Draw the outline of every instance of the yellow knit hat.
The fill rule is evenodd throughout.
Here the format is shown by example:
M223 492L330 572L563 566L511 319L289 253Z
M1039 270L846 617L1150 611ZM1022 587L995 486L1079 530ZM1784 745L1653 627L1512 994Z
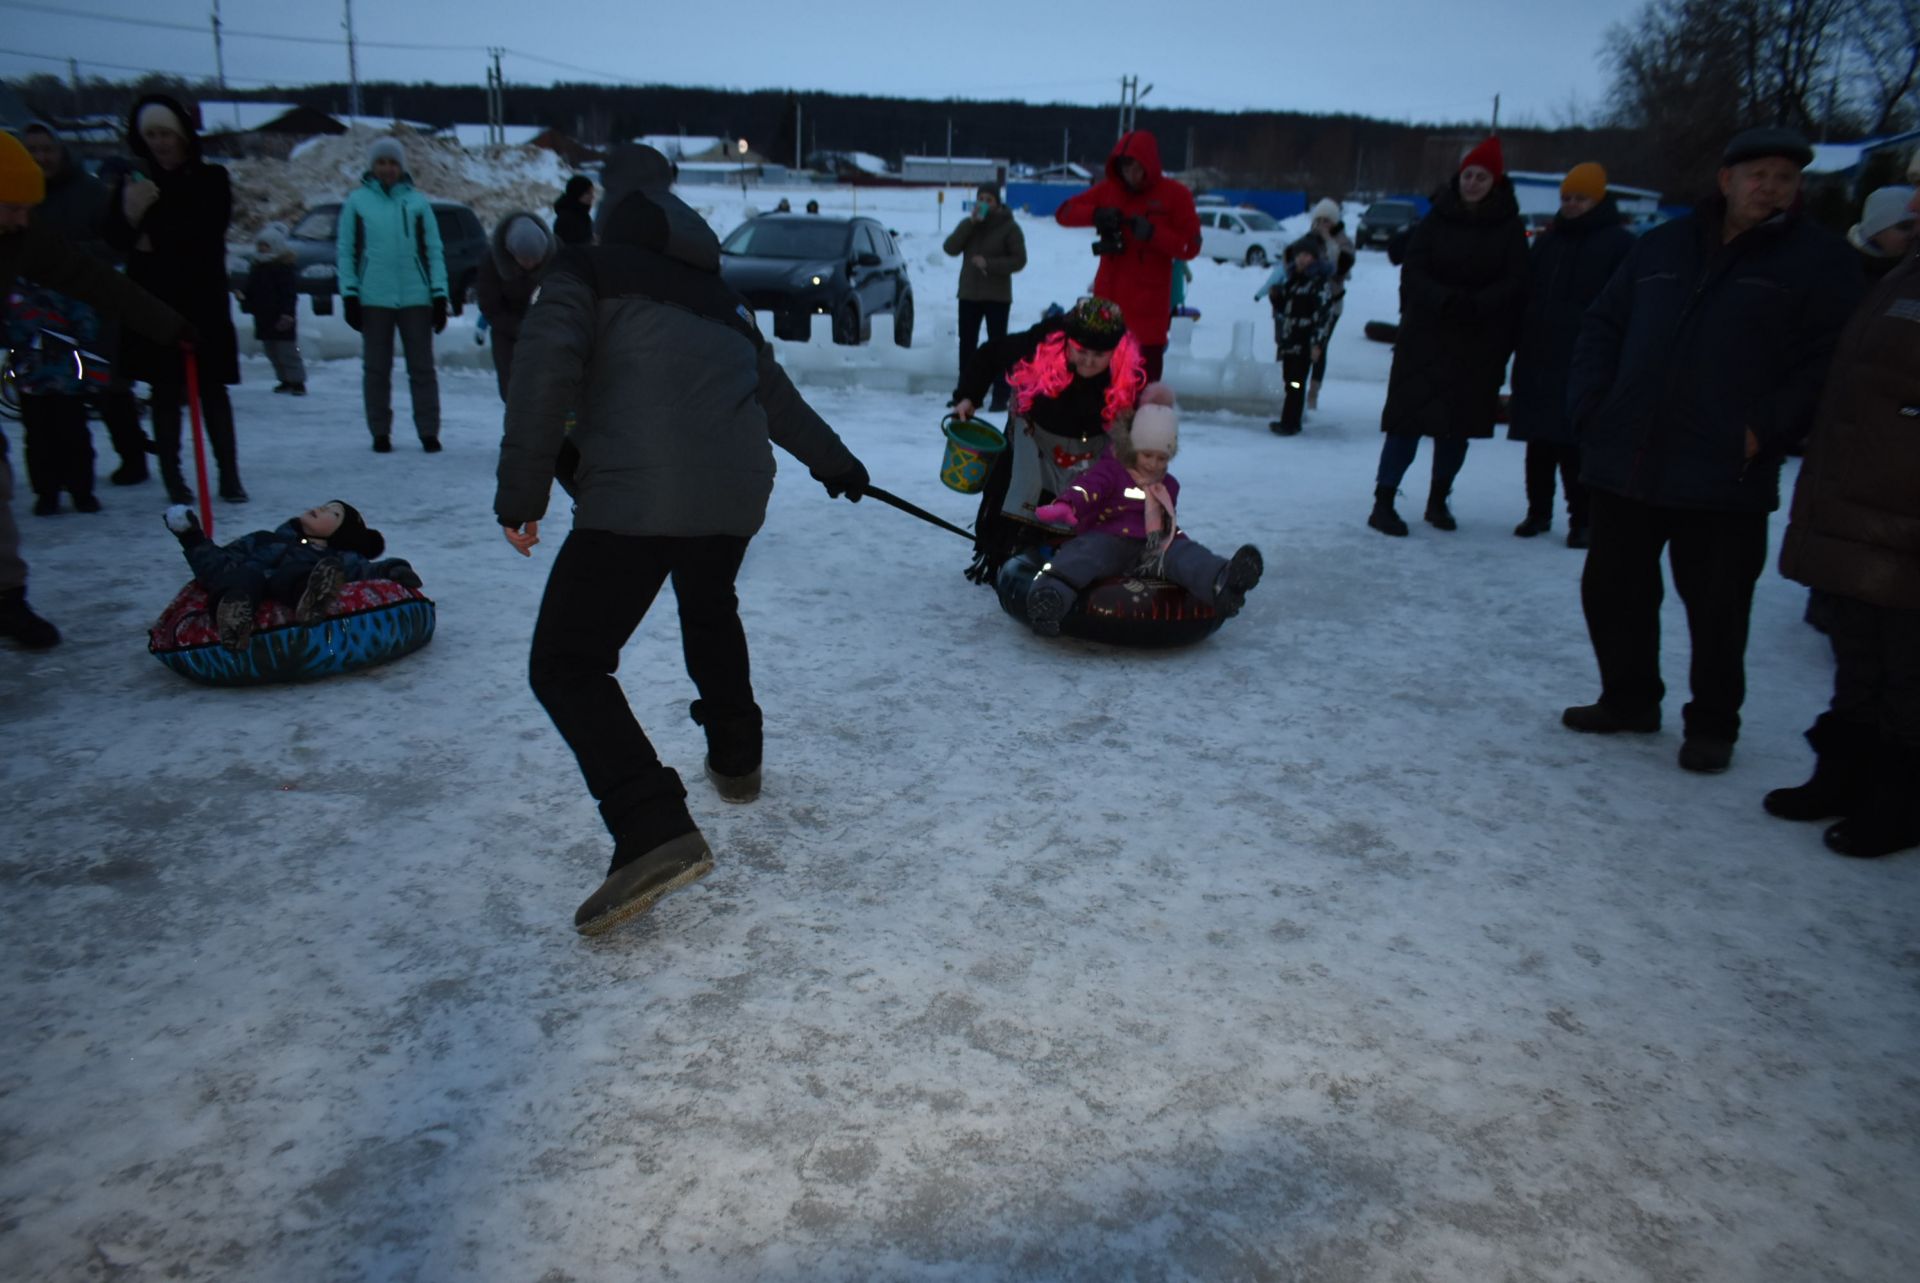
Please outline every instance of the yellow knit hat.
M1593 162L1584 162L1573 167L1564 178L1560 188L1560 196L1579 195L1598 202L1607 195L1607 174L1602 166Z
M41 203L45 196L45 181L43 173L19 140L10 133L0 132L0 204L33 206Z

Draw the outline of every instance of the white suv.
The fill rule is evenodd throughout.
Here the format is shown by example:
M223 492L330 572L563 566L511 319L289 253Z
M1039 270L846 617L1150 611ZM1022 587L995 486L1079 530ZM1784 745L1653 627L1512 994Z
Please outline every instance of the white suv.
M1249 266L1264 267L1283 258L1285 237L1277 221L1263 211L1246 206L1228 207L1201 205L1197 209L1202 231L1202 254L1216 261L1242 263Z

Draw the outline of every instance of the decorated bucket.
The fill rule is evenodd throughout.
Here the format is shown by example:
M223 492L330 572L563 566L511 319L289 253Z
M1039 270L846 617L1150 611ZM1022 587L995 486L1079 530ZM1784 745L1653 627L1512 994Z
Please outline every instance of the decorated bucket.
M941 481L951 489L964 494L975 494L981 490L996 456L1006 448L1006 439L998 429L978 418L963 421L949 414L941 421L946 443L939 472Z

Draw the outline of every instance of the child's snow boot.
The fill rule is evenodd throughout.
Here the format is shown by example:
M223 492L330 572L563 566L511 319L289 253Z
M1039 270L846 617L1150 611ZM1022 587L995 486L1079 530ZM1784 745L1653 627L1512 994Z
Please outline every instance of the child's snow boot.
M205 538L197 517L192 508L184 504L175 504L163 512L163 521L169 530L174 533L184 548L190 548Z
M345 568L338 558L326 557L317 563L310 574L305 588L295 608L294 615L296 622L305 625L322 616L331 605L345 582Z
M1376 501L1373 509L1367 520L1367 525L1388 536L1405 537L1409 532L1409 526L1397 513L1394 506L1396 491L1393 487L1376 487L1375 492Z
M215 622L221 644L231 651L245 650L250 642L254 627L254 601L247 593L229 592L220 601L215 612Z
M1258 584L1263 574L1264 566L1262 555L1254 545L1244 545L1233 553L1219 571L1214 588L1214 605L1216 612L1224 618L1232 618L1243 607L1246 593Z
M1061 623L1071 604L1071 599L1063 584L1044 576L1037 578L1027 598L1026 609L1029 624L1036 634L1047 637L1059 636Z

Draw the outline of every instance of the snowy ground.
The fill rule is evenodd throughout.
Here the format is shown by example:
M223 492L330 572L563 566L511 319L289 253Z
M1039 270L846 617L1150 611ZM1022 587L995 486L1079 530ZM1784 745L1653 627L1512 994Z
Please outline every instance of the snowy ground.
M568 523L562 505L531 562L513 556L489 518L498 406L489 373L446 372L447 451L368 451L351 364L318 366L308 400L273 397L257 359L235 397L252 505L217 509L227 535L344 494L419 567L441 611L433 645L383 671L306 687L209 692L144 655L144 628L185 577L154 486L104 492L104 515L24 518L34 601L68 636L52 653L0 655L7 827L0 908L0 1258L14 1279L560 1280L1907 1280L1920 1249L1912 1205L1920 1131L1920 858L1851 864L1758 808L1765 789L1805 778L1804 727L1825 702L1831 667L1794 586L1769 573L1755 603L1747 729L1731 772L1705 779L1675 768L1676 733L1607 742L1562 731L1557 712L1596 690L1577 599L1578 553L1508 534L1522 513L1518 446L1476 444L1455 495L1462 530L1389 541L1365 528L1386 354L1348 314L1322 410L1288 441L1247 416L1189 415L1178 462L1185 521L1214 547L1257 541L1269 567L1244 616L1192 650L1154 655L1030 637L962 576L966 545L877 504L834 502L787 465L740 587L768 729L766 792L753 807L725 807L696 781L691 805L720 857L715 875L600 943L575 937L569 915L603 872L607 842L569 756L524 687L524 655L543 580ZM823 389L814 398L885 485L964 524L971 506L936 482L938 398ZM627 649L623 683L667 760L696 780L702 751L669 607ZM1257 273L1204 265L1198 286L1251 295ZM1669 607L1668 683L1684 689L1684 624ZM1362 311L1392 297L1368 254Z

